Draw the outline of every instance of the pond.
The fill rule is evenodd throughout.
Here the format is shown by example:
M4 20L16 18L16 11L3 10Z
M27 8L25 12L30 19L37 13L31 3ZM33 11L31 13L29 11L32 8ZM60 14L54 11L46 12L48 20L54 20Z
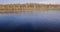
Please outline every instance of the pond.
M53 10L55 11L51 10L49 11L39 11L25 12L18 13L16 14L17 13L5 14L0 14L0 31L3 32L59 32L60 30L60 11L58 10Z

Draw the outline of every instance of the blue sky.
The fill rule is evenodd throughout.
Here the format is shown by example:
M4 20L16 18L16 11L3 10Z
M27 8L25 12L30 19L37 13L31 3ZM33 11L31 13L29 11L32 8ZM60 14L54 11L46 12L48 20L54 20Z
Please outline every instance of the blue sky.
M60 0L0 0L0 4L9 4L20 3L41 3L50 4L48 3L53 4L60 4Z

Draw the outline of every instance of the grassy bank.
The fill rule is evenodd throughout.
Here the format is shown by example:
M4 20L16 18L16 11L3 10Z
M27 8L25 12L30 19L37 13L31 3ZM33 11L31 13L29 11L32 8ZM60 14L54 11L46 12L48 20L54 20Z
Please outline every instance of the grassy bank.
M32 3L27 3L25 4L0 4L0 13L16 13L21 12L25 12L28 11L26 12L33 11L40 11L53 10L60 10L60 4L44 4Z
M24 12L35 11L41 11L52 10L60 10L60 8L23 8L19 9L0 9L0 13L15 13Z

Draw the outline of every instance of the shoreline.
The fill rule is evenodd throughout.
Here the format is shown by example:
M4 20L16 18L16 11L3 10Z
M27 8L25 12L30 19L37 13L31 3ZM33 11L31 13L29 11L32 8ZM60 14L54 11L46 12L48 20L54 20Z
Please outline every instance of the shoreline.
M12 13L16 13L27 12L39 11L57 11L55 10L59 11L60 11L60 10L57 9L53 10L55 9L51 10L53 9L48 10L50 9L46 9L44 10L0 10L0 14Z
M30 12L35 11L36 11L49 10L60 10L60 4L44 4L32 3L26 3L24 4L0 4L0 12L3 13L15 13L24 12L28 11L26 12L32 11Z

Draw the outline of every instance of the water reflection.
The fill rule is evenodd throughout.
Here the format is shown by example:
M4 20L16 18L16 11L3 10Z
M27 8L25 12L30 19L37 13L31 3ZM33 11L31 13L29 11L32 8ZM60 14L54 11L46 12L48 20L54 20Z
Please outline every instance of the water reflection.
M59 32L60 30L60 11L36 11L32 12L24 12L17 14L0 14L0 31L4 31L9 32L9 31L13 32L24 31L22 32L27 31L31 31L31 32L35 31L38 32L36 31L45 32L43 31L48 32L52 32L50 31L54 32L52 31L57 32Z

